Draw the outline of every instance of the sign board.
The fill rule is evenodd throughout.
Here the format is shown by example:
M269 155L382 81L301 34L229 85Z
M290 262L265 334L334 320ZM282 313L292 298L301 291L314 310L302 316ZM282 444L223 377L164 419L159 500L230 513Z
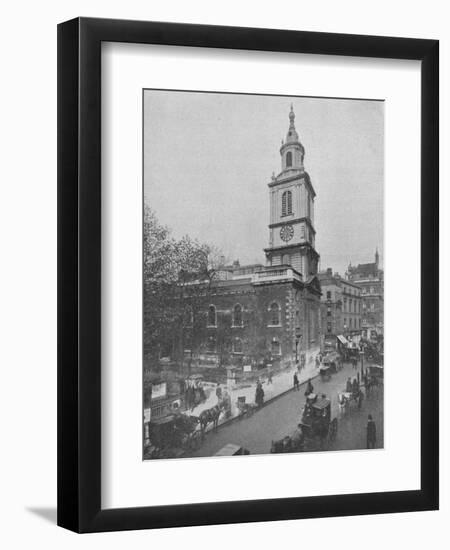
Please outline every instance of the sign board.
M152 400L154 399L166 397L167 393L167 386L166 382L163 382L159 384L153 384L152 387Z
M243 371L246 372L251 372L252 368L252 366L250 365L244 365L243 367Z
M149 423L151 419L151 409L149 408L145 409L144 410L144 423Z

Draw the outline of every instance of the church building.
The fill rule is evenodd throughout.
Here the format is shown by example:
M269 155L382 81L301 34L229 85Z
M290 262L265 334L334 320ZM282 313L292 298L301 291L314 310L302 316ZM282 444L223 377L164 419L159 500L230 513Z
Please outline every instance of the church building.
M321 286L317 275L319 256L315 248L314 203L316 195L310 177L304 167L305 149L295 128L295 114L291 104L287 135L280 148L281 170L277 175L273 174L268 184L270 208L268 247L264 249L266 265L261 264L242 266L238 262L220 267L210 289L208 310L204 316L205 329L202 333L202 341L193 354L189 342L195 341L194 335L186 335L185 354L190 354L197 365L225 366L253 364L264 358L270 361L279 360L280 366L301 362L312 364L320 350L320 310Z

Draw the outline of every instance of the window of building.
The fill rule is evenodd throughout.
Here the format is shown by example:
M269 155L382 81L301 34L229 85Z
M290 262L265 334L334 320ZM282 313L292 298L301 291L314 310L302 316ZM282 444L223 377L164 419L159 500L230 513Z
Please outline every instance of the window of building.
M233 341L233 352L236 353L242 353L243 348L242 345L242 340L239 338L235 338Z
M332 332L332 325L333 324L329 323L327 325L327 332L330 333Z
M282 216L284 216L292 214L292 192L290 191L285 191L282 195Z
M274 355L281 355L281 349L279 341L275 339L273 339L271 343L271 353Z
M212 326L215 327L216 325L216 309L214 305L210 305L208 309L208 321L207 319L208 326Z
M329 306L327 309L327 316L331 316L331 309Z
M191 351L192 341L192 331L185 331L184 338L184 350L185 352L189 352Z
M291 264L290 257L288 254L284 254L282 258L282 264L285 265L289 265Z
M238 327L242 326L243 324L242 310L242 306L240 304L236 304L234 307L233 314L233 326Z
M211 337L208 338L207 343L207 351L210 353L214 353L216 350L216 343L215 338L211 336Z
M373 294L374 292L374 288L372 285L370 288L370 293Z
M185 309L184 314L184 326L187 327L191 327L193 326L194 318L193 310L191 306L189 306Z
M292 165L292 152L288 151L286 155L286 165L287 167L291 167Z
M300 235L301 239L305 239L306 234L305 231L305 226L303 225L301 225L300 230Z
M269 311L270 315L270 325L276 325L276 326L280 325L280 309L279 305L275 302L270 305Z
M327 300L331 300L331 291L327 291L326 294Z
M309 337L310 343L315 342L316 334L316 323L317 313L316 309L310 308L309 319Z

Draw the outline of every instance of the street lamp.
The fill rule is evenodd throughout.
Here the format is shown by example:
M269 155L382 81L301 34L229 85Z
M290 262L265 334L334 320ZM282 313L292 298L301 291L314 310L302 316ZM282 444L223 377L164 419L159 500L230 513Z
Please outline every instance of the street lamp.
M361 359L361 380L363 379L364 375L364 349L361 345L360 355Z
M298 363L298 351L299 345L301 341L302 336L301 332L297 331L295 337L296 335L295 342L295 357L296 367Z

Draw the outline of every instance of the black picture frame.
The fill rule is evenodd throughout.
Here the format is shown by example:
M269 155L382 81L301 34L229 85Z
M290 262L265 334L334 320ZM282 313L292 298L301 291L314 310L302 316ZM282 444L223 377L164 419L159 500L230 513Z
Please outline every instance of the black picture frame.
M439 146L438 77L439 41L415 39L152 22L78 18L58 25L58 525L77 532L89 532L248 522L430 510L438 509L439 450L438 385L438 220L439 204L438 180ZM421 60L421 472L421 490L210 503L101 510L101 117L101 45L103 41L367 57Z

